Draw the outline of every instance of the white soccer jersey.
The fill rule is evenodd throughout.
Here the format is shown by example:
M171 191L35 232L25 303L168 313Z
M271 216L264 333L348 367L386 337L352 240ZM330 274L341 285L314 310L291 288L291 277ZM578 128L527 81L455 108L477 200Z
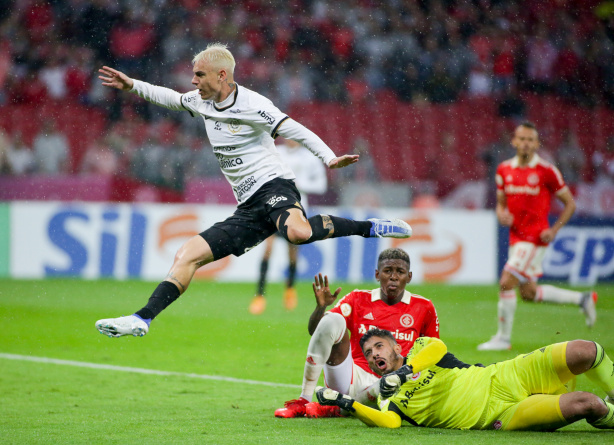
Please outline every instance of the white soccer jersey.
M243 203L265 183L275 178L295 179L293 172L281 159L274 144L274 140L278 135L297 141L306 147L326 164L336 157L330 148L315 134L280 111L270 100L259 94L236 84L235 90L222 103L216 103L212 100L201 100L198 90L182 94L170 89L153 85L135 79L132 92L153 103L174 110L187 110L193 115L200 115L204 119L208 137L223 173L231 185L238 203Z

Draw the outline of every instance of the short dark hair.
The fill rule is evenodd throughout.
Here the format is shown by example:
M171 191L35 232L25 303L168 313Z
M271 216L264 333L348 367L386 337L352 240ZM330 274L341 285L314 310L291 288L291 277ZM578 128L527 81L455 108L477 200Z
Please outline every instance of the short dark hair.
M397 248L390 248L382 251L378 258L378 270L381 263L386 260L393 260L398 259L406 262L408 266L408 271L410 268L410 258L408 254L403 249Z
M533 122L529 121L524 121L518 126L534 130L536 133L539 140L539 131L538 131L536 126Z
M367 331L362 337L359 342L361 348L364 352L364 344L372 337L377 337L384 338L390 340L393 345L398 343L391 332L387 330L378 328L374 328Z

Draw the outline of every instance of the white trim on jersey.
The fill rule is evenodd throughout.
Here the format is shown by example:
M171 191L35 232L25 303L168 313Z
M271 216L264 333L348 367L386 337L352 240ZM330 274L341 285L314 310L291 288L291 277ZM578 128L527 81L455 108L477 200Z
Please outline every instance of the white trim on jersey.
M381 288L376 288L378 289L373 289L371 292L371 301L374 302L378 300L381 300ZM408 305L410 303L412 296L412 294L406 290L405 289L403 297L400 301Z

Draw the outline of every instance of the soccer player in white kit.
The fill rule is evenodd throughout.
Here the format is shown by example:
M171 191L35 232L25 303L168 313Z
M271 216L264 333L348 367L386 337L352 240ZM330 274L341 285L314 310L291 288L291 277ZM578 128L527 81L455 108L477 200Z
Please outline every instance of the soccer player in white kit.
M126 74L106 66L99 70L102 85L134 93L154 104L174 110L182 110L202 117L207 130L207 134L223 173L232 188L239 205L233 215L190 239L179 248L167 277L159 284L144 307L132 315L109 319L98 320L95 325L100 332L110 337L118 337L126 335L143 336L148 332L150 322L163 310L185 292L195 272L199 267L232 254L239 256L247 252L278 230L292 244L304 244L332 237L349 236L406 238L411 236L411 227L402 220L383 220L355 221L328 215L317 215L308 219L300 202L301 197L293 182L294 174L281 160L274 146L274 139L279 135L301 143L330 168L340 168L358 162L358 155L346 155L339 157L315 134L280 111L267 98L237 84L233 77L235 62L231 53L223 44L212 44L194 57L192 84L197 88L185 94L130 78Z

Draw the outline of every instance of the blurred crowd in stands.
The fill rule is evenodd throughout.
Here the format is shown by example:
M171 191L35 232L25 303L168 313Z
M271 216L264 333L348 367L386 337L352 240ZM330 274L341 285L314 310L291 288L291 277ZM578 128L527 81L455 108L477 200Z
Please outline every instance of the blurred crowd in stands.
M187 178L220 175L204 133L204 126L186 113L171 113L145 103L134 96L105 89L97 79L97 68L109 64L133 77L182 91L190 90L192 56L212 42L227 42L237 61L235 77L239 83L269 97L281 110L289 110L298 103L319 102L353 104L367 100L377 101L383 91L400 102L418 106L454 103L475 98L489 98L495 102L498 117L520 120L527 115L527 95L555 96L566 103L589 109L614 109L614 3L591 0L221 0L0 0L0 110L9 114L14 107L30 106L35 115L42 104L76 104L79 113L102 112L104 131L84 147L69 143L70 135L44 115L31 116L40 122L38 134L21 134L16 123L3 129L0 117L0 175L84 173L125 174L147 182L180 189ZM614 134L605 134L603 145L587 153L572 131L559 137L560 147L548 147L553 159L558 161L568 182L580 182L582 169L593 168L591 179L614 179ZM432 177L440 178L437 195L443 196L458 184L446 183L446 169L458 169L455 135L443 135L441 145L424 148L435 152ZM340 176L341 180L352 180L378 170L378 157L371 158L373 145L354 135L344 135L363 156L367 169L355 169L357 178ZM510 154L507 136L483 145L483 180L503 154Z

